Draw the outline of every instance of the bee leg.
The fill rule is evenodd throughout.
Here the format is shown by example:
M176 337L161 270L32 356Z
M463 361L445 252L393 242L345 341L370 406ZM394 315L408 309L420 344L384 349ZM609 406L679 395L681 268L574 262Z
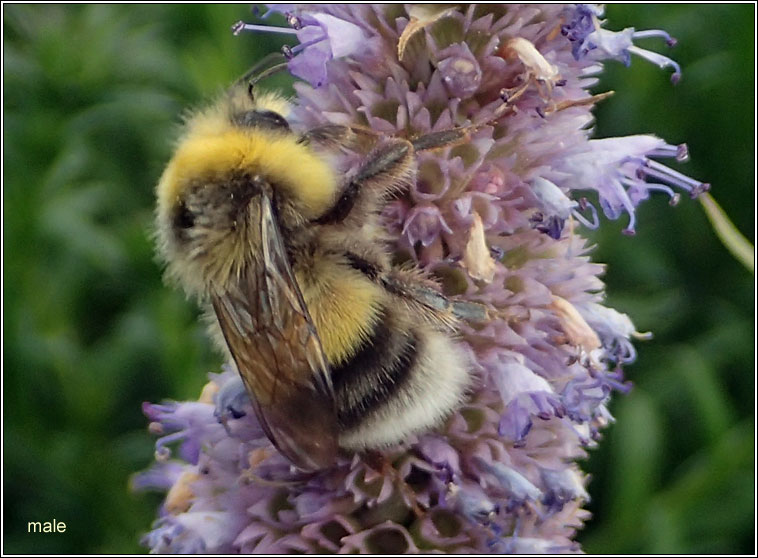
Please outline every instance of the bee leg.
M457 318L472 323L485 323L491 321L492 315L489 309L484 305L479 303L468 301L459 301L450 301L452 311Z
M298 141L306 144L311 142L320 143L326 146L353 146L366 140L379 145L373 149L357 172L342 189L342 194L332 208L314 221L318 224L339 224L348 217L361 196L361 192L367 188L370 192L366 198L374 198L374 202L380 202L386 198L388 194L399 192L408 188L413 180L415 171L414 151L430 150L464 143L469 141L471 133L481 126L476 125L433 132L410 140L393 137L385 137L375 132L354 126L329 125L316 128L302 135Z
M479 130L484 126L491 125L501 118L511 113L515 112L514 101L520 97L532 82L531 80L525 84L512 90L503 89L500 93L502 104L494 110L493 114L482 122L426 134L410 140L415 151L432 150L450 146L455 146L469 141L471 134Z
M477 124L430 133L408 140L395 137L391 138L385 137L373 131L356 126L329 125L315 128L301 136L298 141L302 143L316 142L328 146L348 146L367 139L380 145L374 148L356 174L349 181L342 190L342 194L333 207L315 221L318 224L334 224L342 222L351 212L364 188L369 187L377 201L386 198L387 194L400 191L408 187L413 179L415 170L414 159L414 152L453 146L469 141L472 133L506 113L498 109L495 117L483 124ZM506 101L503 106L509 107Z
M495 116L482 123L444 130L423 135L410 140L415 151L419 151L439 149L446 147L453 147L470 141L471 134L499 119L513 109L510 104L504 103L500 108L496 109Z
M449 129L423 135L411 140L411 143L415 151L432 150L464 143L470 140L470 133L479 127L469 126Z
M297 142L306 145L315 144L332 149L345 145L349 145L353 141L351 128L347 126L337 125L323 125L309 130L300 135Z
M491 317L489 310L485 305L469 301L451 300L438 291L434 282L420 278L417 273L398 270L394 270L382 277L382 282L387 290L421 306L428 311L432 312L439 319L446 323L451 324L458 320L476 323L484 323L490 321Z
M377 202L390 192L401 190L409 185L414 173L413 154L413 147L410 141L397 138L390 138L374 149L355 175L348 182L342 190L342 194L333 207L315 221L319 224L334 224L342 222L350 213L358 200L362 190L369 189L369 197L373 196Z
M384 136L380 133L372 129L356 125L347 126L334 124L327 124L310 129L301 134L297 141L299 143L307 145L313 143L328 148L337 148L341 147L349 149L353 149L363 142L369 145L375 143Z
M297 141L304 144L316 143L328 147L351 146L360 142L376 142L383 137L381 133L371 129L356 125L347 126L339 125L325 125L314 128L303 133ZM439 149L444 147L460 145L470 140L470 134L488 123L497 119L502 116L502 109L498 109L497 115L483 124L476 124L443 130L408 139L414 151L419 151ZM395 140L402 142L407 141L396 137ZM510 107L507 103L503 105Z

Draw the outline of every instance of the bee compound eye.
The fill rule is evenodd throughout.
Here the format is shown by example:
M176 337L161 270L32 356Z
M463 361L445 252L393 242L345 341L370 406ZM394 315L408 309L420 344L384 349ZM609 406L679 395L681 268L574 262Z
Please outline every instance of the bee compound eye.
M289 125L286 119L274 111L266 110L254 110L240 113L235 115L233 119L236 124L241 127L253 127L276 130L289 130Z

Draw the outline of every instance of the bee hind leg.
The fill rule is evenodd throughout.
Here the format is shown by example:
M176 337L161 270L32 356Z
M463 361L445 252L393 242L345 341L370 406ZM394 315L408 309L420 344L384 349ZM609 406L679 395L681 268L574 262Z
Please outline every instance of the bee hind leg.
M471 126L465 126L467 127L453 128L436 132L432 132L412 139L411 143L415 151L431 150L455 146L469 141L471 132L476 130L477 127Z
M432 314L436 319L452 326L459 320L474 323L484 323L491 319L490 310L483 304L469 301L457 300L452 300L441 293L438 286L434 281L424 278L416 271L394 270L382 277L382 282L387 290L405 299L413 305L422 307L420 309Z
M501 90L500 95L502 102L487 119L481 122L429 133L410 140L415 151L431 150L455 146L470 141L472 134L485 126L492 125L505 116L515 112L514 103L533 81L528 81L525 85L511 90Z

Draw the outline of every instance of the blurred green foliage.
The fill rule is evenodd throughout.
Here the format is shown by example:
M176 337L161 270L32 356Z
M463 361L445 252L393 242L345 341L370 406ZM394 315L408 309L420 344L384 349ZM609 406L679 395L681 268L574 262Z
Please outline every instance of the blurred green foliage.
M595 260L609 264L606 278L609 304L631 315L639 331L654 331L654 340L637 344L639 359L626 373L636 386L627 397L616 397L610 408L617 420L586 467L593 474L591 510L596 516L580 537L587 553L754 553L755 449L754 405L755 401L755 301L754 278L720 245L699 204L684 198L676 208L670 208L664 196L647 201L638 212L638 234L630 239L616 233L622 224L612 223L596 236ZM598 137L652 132L672 143L687 142L692 160L676 167L686 174L712 183L712 194L745 236L755 243L755 183L754 100L755 66L754 5L608 5L606 15L611 27L664 28L680 41L670 53L683 67L682 82L672 87L665 72L638 58L628 68L608 62L599 90L614 89L618 93L596 110ZM664 52L659 40L650 39L640 44Z
M168 157L181 111L222 89L262 55L281 46L278 38L230 34L231 23L250 16L246 6L4 5L4 19L4 329L4 553L139 552L138 539L153 520L160 497L129 492L128 476L151 463L153 443L140 410L140 402L197 397L207 371L216 371L220 360L211 352L192 305L162 283L151 240L153 188ZM585 467L592 472L593 520L580 538L589 553L751 553L754 545L754 301L753 278L719 245L697 203L686 200L672 210L661 196L642 205L636 238L621 236L622 223L608 223L596 236L595 260L606 262L609 303L632 316L640 330L655 330L655 341L639 345L639 361L627 370L636 387L629 396L616 398L611 408L618 420ZM654 132L673 143L688 141L692 158L682 171L713 183L713 194L744 234L754 241L754 5L613 5L608 7L609 27L665 28L681 41L672 53L684 68L683 82L673 88L665 73L637 58L629 69L611 61L598 89L615 89L618 94L598 108L598 137ZM65 534L27 535L26 522L54 519L67 522Z

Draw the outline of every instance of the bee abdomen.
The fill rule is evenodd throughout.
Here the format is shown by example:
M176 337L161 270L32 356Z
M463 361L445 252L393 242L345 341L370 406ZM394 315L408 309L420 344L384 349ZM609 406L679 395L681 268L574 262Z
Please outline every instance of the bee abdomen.
M348 430L356 426L371 413L375 411L393 397L407 380L416 360L419 342L413 334L392 328L392 320L386 311L381 313L370 335L348 361L332 368L332 377L337 397L338 422L343 430Z
M332 376L335 389L341 446L352 449L387 446L405 440L409 435L437 426L463 399L470 380L466 357L450 337L429 327L421 325L393 309L384 309L368 337L348 361L332 367Z

